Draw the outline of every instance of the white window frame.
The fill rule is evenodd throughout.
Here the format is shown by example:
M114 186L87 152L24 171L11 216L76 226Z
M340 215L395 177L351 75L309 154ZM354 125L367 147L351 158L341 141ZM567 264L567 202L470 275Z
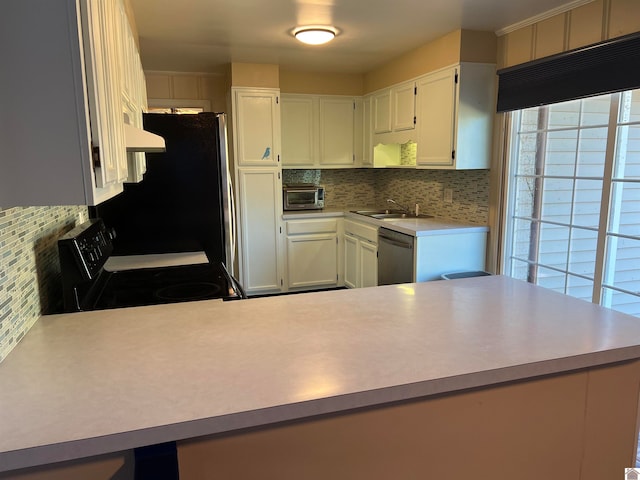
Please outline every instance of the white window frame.
M640 241L640 231L637 235L626 235L610 229L611 206L616 201L612 191L615 182L640 183L640 179L632 178L615 178L614 173L616 150L618 139L618 126L640 126L640 121L632 122L619 118L620 98L628 92L612 93L607 130L607 135L599 220L597 229L574 224L571 218L568 224L560 224L569 228L574 227L597 232L597 239L595 257L595 270L593 279L570 271L568 263L564 270L537 262L535 264L565 274L565 290L566 292L568 275L585 278L593 282L591 302L603 304L603 287L612 291L638 296L638 292L628 291L615 286L605 278L605 266L608 242L614 242L619 238L626 238ZM518 155L517 133L513 131L518 123L520 112L506 113L505 130L506 147L505 152L505 205L502 221L504 234L501 239L500 271L507 276L512 272L514 221L516 186L514 171L514 156ZM547 176L544 171L541 175L533 175L532 178L563 178L575 180L584 179L576 175L572 176ZM554 224L543 219L537 223ZM596 180L596 177L583 177L589 180ZM572 209L576 198L572 197Z

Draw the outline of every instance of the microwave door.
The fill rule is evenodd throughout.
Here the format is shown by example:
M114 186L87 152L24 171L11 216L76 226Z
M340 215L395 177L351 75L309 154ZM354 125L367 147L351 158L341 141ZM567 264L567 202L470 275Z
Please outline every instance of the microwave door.
M306 190L288 190L287 195L287 203L290 208L300 208L311 207L316 204L316 191Z

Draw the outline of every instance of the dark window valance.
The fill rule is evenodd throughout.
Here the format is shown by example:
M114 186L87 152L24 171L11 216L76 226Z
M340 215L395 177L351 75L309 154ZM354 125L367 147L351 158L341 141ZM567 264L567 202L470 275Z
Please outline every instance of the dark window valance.
M518 65L498 70L499 82L497 111L502 112L555 103L596 95L632 89L640 87L640 32Z

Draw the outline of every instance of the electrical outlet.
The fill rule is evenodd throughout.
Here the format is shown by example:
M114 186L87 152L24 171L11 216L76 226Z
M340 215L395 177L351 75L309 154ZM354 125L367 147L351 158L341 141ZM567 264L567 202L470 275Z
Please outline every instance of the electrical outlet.
M445 188L444 191L444 202L447 203L452 203L453 201L453 190L450 188Z

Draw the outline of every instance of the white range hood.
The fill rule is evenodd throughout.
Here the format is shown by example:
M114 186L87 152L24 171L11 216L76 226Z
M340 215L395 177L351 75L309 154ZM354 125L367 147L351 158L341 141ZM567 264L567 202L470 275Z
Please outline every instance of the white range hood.
M125 130L126 152L163 152L166 150L164 138L160 136L130 125L126 123L124 124Z

